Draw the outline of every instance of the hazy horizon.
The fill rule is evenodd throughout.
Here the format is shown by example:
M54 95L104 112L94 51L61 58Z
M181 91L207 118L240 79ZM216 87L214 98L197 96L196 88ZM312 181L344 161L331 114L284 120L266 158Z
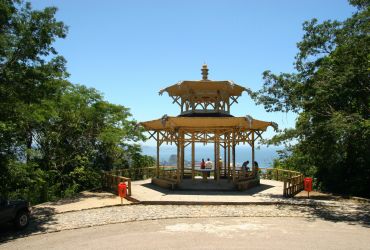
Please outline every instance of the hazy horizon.
M263 168L272 166L273 159L278 157L276 150L283 149L280 147L261 147L255 149L255 159L259 164L259 166ZM201 145L195 145L195 161L201 161L202 157L203 159L210 158L213 162L214 155L213 150L213 145L209 145L205 146ZM236 147L236 163L239 164L247 160L251 161L252 156L250 147L246 145L240 145ZM160 147L160 161L168 161L170 156L177 153L176 146L174 145L165 145ZM156 158L156 146L141 145L143 154L155 157ZM191 148L189 145L185 150L185 160L190 161L191 159ZM222 147L220 147L220 155L223 160L224 157L224 152Z

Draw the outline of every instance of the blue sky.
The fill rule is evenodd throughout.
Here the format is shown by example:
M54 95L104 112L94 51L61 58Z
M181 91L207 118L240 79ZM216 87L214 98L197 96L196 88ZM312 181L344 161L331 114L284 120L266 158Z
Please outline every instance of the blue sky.
M230 80L256 91L262 87L262 72L268 69L276 73L293 71L294 56L297 52L296 43L302 39L302 22L316 17L319 21L330 19L344 20L356 10L344 0L268 0L245 1L229 0L175 1L171 0L145 1L113 1L33 0L32 5L37 9L49 6L58 6L57 18L69 26L69 32L66 39L57 41L55 47L66 59L71 82L83 84L97 89L102 92L108 101L128 107L136 120L141 121L156 119L165 114L176 116L179 112L179 108L173 104L167 94L159 97L158 90L182 80L195 80L201 78L200 69L204 61L209 65L209 78L213 80ZM248 114L257 119L277 122L281 128L294 126L295 115L282 113L266 113L262 106L256 106L245 92L231 110L234 116L244 116ZM264 136L270 137L274 134L271 128Z

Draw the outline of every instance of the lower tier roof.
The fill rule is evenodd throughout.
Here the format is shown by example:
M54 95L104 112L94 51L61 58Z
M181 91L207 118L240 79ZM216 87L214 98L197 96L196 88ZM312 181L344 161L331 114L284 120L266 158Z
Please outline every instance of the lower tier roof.
M163 130L172 131L180 129L185 130L191 131L195 131L225 129L230 129L255 130L264 131L270 126L276 128L276 123L272 122L268 122L255 119L249 116L243 117L171 117L166 115L159 119L143 122L139 123L147 130L152 130L159 131Z

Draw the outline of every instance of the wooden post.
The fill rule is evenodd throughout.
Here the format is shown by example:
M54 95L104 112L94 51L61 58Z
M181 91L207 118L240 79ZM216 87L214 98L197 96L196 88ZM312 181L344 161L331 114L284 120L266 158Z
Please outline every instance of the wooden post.
M254 143L255 139L254 135L255 133L256 132L252 131L252 144L251 142L252 148L252 166L253 176L256 176L257 174L256 167L254 163L255 162L255 158Z
M131 179L128 179L128 196L132 196L131 182Z
M224 161L223 159L224 167L224 178L228 177L227 176L227 161L226 157L227 153L226 142L226 135L225 133L225 137L224 140L225 138L224 144L224 148L223 146L224 150Z
M192 133L192 150L191 148L192 156L192 178L194 181L195 175L195 146L194 137L194 133Z
M159 168L160 162L158 161L160 161L159 157L160 157L159 153L161 152L159 152L160 148L159 135L159 131L157 131L157 162L156 175L158 179L159 175Z
M284 180L283 194L284 197L287 197L287 182L288 181Z
M230 134L228 134L227 149L228 150L227 155L228 172L227 173L227 174L229 180L231 176L230 161Z
M232 139L232 158L233 166L233 170L232 177L234 183L235 181L235 174L236 176L235 170L235 166L236 168L235 163L235 133L233 130Z
M217 176L217 181L221 180L220 179L220 175L222 166L221 167L220 160L220 138L217 134L217 149L216 147L217 153L217 173L216 178Z
M179 133L178 132L177 145L177 167L176 171L177 183L180 184L180 166L181 168L180 159L180 145L181 145Z
M184 151L185 145L184 138L184 134L182 131L181 136L181 180L183 179L184 175Z
M217 147L216 136L216 132L214 135L214 180L216 180L216 179L217 173L216 175L217 169L216 171L217 167Z

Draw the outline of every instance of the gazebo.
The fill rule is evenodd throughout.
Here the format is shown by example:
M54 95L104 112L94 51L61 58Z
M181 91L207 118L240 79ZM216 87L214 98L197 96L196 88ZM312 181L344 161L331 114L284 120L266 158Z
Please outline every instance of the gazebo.
M156 167L156 177L152 178L152 183L165 187L179 187L186 177L184 165L185 159L185 148L190 145L191 147L191 180L196 182L195 155L195 143L214 143L214 181L218 182L222 179L232 183L238 189L246 189L259 184L258 172L255 163L255 143L269 126L276 128L276 124L272 122L268 122L255 119L248 115L244 117L235 117L230 114L230 108L234 103L238 103L238 99L246 89L242 86L238 85L231 81L214 81L208 79L208 70L207 65L203 65L202 70L202 80L186 81L182 81L161 90L158 94L162 95L166 91L173 101L180 106L180 115L173 117L165 115L159 119L139 123L149 132L151 138L155 139L157 144ZM251 145L252 172L246 173L236 170L235 153L235 146L242 143ZM169 171L160 167L160 146L164 143L177 145L177 167ZM220 146L224 149L223 161L221 161Z

